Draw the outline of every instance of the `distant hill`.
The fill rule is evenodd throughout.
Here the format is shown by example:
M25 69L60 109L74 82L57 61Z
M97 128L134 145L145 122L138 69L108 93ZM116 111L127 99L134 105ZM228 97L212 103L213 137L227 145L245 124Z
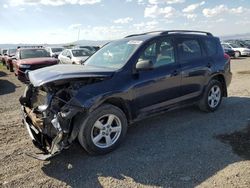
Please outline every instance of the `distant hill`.
M88 46L86 45L95 46L101 46L111 41L105 40L100 41L90 40L78 40L80 41L71 42L71 43L53 44L0 44L0 48L17 48L15 47L20 46L31 45L29 46L35 45L52 46L58 46L73 45L77 45ZM221 41L222 40L235 39L250 39L250 33L246 33L242 34L228 35L220 36Z
M111 41L105 40L100 41L86 40L78 40L80 41L76 41L71 43L66 43L66 46L68 44L72 44L86 46L88 45L93 46L102 46L107 43Z
M245 40L250 39L250 33L243 33L245 34L241 34L229 35L222 36L220 37L222 40L237 39L241 39Z
M73 45L92 46L102 46L108 42L111 42L107 40L100 41L86 40L80 40L78 41L73 42L69 43L57 44L0 44L0 48L17 48L19 46L34 46L38 45L47 46L54 46L54 47L58 46Z

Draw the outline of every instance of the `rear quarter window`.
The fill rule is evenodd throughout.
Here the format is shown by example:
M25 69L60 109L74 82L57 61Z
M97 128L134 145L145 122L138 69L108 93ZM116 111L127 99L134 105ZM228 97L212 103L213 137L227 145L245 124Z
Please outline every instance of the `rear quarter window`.
M201 47L197 39L182 39L178 44L178 51L180 58L180 60L184 60L186 61L196 59L202 57L202 52Z
M206 48L207 54L208 56L212 56L217 55L218 51L218 45L216 40L214 39L205 39L204 41Z

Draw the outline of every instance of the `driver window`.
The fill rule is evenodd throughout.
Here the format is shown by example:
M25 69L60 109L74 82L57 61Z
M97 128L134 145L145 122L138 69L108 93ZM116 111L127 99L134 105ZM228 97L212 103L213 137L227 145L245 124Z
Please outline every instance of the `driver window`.
M158 67L171 64L175 63L174 48L172 43L171 40L167 39L163 39L165 40L160 41L159 48L159 53L157 55L156 63L154 67Z
M162 39L164 40L160 40L158 43L156 42L149 44L146 48L142 53L138 61L147 60L153 61L152 62L155 68L175 63L174 48L172 43L171 40L167 39Z
M146 48L142 53L140 56L138 61L149 60L153 62L153 64L155 64L157 56L156 52L156 48L157 44L156 42L149 44Z

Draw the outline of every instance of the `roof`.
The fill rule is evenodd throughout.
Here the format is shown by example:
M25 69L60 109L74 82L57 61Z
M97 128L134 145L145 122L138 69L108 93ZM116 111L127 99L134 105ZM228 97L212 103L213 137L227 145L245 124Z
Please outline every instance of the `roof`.
M134 34L126 36L125 38L137 37L140 36L150 36L155 35L155 36L159 35L159 36L163 35L176 34L193 34L198 35L213 36L210 32L201 31L185 30L168 30L166 31L154 31L138 34Z

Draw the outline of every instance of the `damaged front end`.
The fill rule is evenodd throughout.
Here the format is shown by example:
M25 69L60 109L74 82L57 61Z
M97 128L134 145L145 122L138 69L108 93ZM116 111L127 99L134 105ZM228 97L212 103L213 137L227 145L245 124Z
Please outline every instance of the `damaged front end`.
M34 144L38 148L43 151L43 154L27 154L30 156L42 160L46 160L59 153L63 149L69 147L69 146L73 140L70 138L73 127L72 121L77 113L84 113L84 109L79 105L75 104L75 98L74 100L75 90L69 82L68 84L57 86L53 85L49 85L38 87L33 87L31 83L26 89L23 96L20 99L21 106L23 115L23 122L26 126Z

